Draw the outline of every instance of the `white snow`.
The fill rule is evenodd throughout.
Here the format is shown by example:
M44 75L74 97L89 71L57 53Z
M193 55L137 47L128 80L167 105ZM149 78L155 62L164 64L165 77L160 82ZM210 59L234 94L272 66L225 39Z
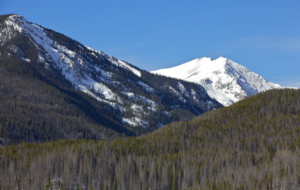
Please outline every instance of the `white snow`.
M215 60L213 60L210 58L203 57L203 58L196 59L178 66L171 68L152 71L152 73L166 76L184 80L202 85L206 90L210 97L215 99L225 106L228 106L248 96L271 89L278 88L282 88L280 85L272 83L268 81L259 75L249 70L245 67L234 62L226 58L221 57Z
M110 81L113 74L113 73L108 72L103 70L100 68L96 66L94 67L97 72L101 73L101 77L100 77L102 81L110 82L112 81Z
M141 77L141 72L134 68L130 66L126 63L124 61L118 60L117 64L116 62L115 64L120 67L126 68L132 72L136 75L140 77Z
M136 126L140 125L143 127L149 126L147 125L149 124L145 121L144 121L137 117L128 118L124 118L124 116L122 119L123 123L127 123L132 126Z
M178 81L178 86L180 90L180 92L182 95L189 96L189 94L187 90L185 89L184 85L179 82Z
M155 92L154 89L147 85L141 81L140 81L137 83L141 86L147 91L152 93Z
M21 59L25 61L29 63L30 63L30 59L24 58Z
M140 77L141 77L141 72L138 70L134 68L125 62L118 59L110 55L105 54L104 52L95 50L87 46L85 47L89 49L89 50L94 52L93 56L97 57L96 53L97 54L101 56L99 57L103 56L104 57L112 63L117 66L128 70L135 74L136 75Z
M37 62L45 62L45 60L43 56L39 53L38 56L38 58Z
M196 96L197 94L192 88L191 90L191 94L193 98L194 101L198 103L199 101Z
M96 93L100 93L100 94L104 95L105 99L112 100L115 98L116 98L114 93L107 87L104 84L100 83L92 83L92 88L94 88L94 90Z
M187 101L182 97L180 93L173 88L174 87L169 86L170 91L179 98L180 101L185 102Z
M115 106L117 106L116 104L109 101L103 99L97 96L96 96L94 92L90 92L92 91L85 86L81 85L80 86L79 84L78 89L88 94L92 97L101 102L107 103L108 104L115 108L118 108Z
M42 47L47 54L45 58L39 54L38 59L39 62L43 62L48 61L56 64L52 64L55 68L61 69L66 78L72 82L75 86L77 88L89 94L98 100L104 102L114 105L114 104L106 100L115 100L115 94L107 87L103 84L97 81L90 77L89 73L90 63L78 54L70 50L65 47L58 44L51 39L45 34L44 29L34 24L31 24L25 20L22 16L14 15L10 16L7 22L15 28L22 32L29 34L37 45L37 47ZM101 76L106 78L110 78L111 74L106 72L95 66L96 70L101 72ZM95 94L99 93L106 99L105 101ZM45 67L48 68L49 64L45 62ZM29 62L30 60L24 58L22 59ZM91 92L91 89L94 89L94 92Z
M154 101L148 99L142 96L134 94L135 93L127 92L121 92L124 94L129 97L134 99L135 100L140 100L148 104L153 106L154 107L158 106L157 105Z

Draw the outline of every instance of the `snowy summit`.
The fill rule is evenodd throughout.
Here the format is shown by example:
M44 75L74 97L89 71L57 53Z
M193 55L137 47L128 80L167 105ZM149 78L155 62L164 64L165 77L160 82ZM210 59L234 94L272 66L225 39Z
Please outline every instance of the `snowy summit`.
M175 67L153 71L152 73L180 79L187 81L196 83L202 85L206 89L209 96L215 99L219 102L224 106L228 106L238 101L243 99L248 96L271 89L282 88L281 86L268 81L261 76L251 71L245 67L234 62L229 59L221 57L215 60L210 58L204 57L203 58L199 58Z

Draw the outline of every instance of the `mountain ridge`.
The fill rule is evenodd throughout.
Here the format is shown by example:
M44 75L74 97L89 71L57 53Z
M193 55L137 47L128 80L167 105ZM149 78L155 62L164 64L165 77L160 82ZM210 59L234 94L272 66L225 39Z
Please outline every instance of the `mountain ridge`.
M272 83L268 81L261 76L251 71L245 67L234 62L228 58L220 57L214 60L211 58L203 57L182 64L174 67L152 71L150 73L158 74L171 77L180 79L199 84L204 86L211 98L214 98L218 101L224 106L228 106L244 98L266 90L277 88L282 88L280 85Z
M136 135L156 129L174 121L185 120L189 120L198 115L210 110L222 107L217 101L209 97L204 88L200 85L181 80L158 76L138 68L126 62L86 46L64 35L36 24L29 22L23 17L19 15L6 15L0 17L0 59L11 62L13 67L17 69L17 62L21 62L29 68L51 82L51 85L56 85L61 92L70 91L71 98L81 104L86 104L84 108L101 113L89 114L88 118L94 120L99 124L105 124L93 117L104 117L118 123L118 133L128 129L130 134L135 133ZM97 139L101 137L101 134L96 134ZM7 65L3 65L3 69L8 69ZM61 135L65 138L69 138L69 135ZM105 126L109 128L108 123L106 122ZM89 109L87 105L93 107ZM72 136L76 139L76 134Z

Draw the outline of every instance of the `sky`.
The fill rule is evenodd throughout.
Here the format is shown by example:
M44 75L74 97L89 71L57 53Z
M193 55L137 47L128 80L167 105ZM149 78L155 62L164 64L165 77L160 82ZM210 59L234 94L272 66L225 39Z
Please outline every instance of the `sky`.
M235 0L221 0L199 1L188 0L184 1L172 0L128 0L124 1L114 0L105 1L101 0L89 0L85 1L73 0L53 0L49 1L27 0L0 0L0 15L13 13L21 15L30 21L64 34L93 49L100 50L119 59L124 60L142 69L149 71L176 66L200 57L210 57L215 59L221 56L232 60L259 74L270 81L285 86L300 87L300 0L253 0L249 1Z

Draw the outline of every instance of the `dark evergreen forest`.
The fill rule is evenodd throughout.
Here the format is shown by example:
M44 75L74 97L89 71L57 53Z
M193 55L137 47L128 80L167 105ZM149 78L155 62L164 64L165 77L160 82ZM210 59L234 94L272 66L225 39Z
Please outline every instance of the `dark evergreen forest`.
M154 132L137 137L119 138L115 140L63 140L46 143L24 143L17 145L1 146L0 151L0 189L122 189L170 189L174 190L209 189L298 189L300 185L300 166L299 162L300 150L300 90L285 89L283 90L271 90L245 99L231 106L208 112L190 122L176 122Z

